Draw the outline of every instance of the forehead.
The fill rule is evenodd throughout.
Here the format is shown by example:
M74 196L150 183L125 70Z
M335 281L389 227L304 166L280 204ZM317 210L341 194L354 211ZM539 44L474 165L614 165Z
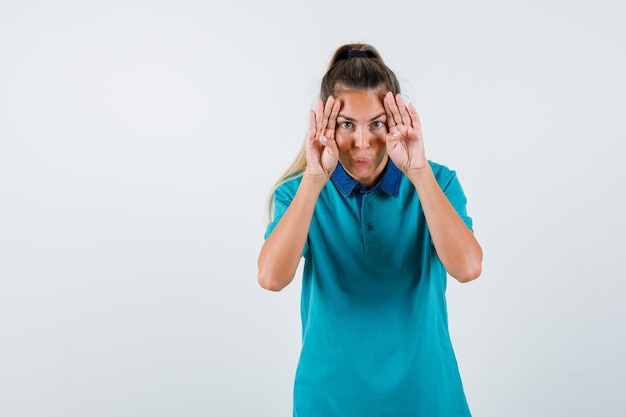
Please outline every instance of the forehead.
M368 119L376 116L383 112L384 112L383 99L379 90L345 90L338 93L335 97L341 104L339 116L346 116L352 118L364 118Z

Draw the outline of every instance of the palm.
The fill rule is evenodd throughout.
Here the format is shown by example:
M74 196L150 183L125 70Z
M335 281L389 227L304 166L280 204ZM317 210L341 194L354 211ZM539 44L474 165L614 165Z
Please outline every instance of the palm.
M307 163L306 172L310 175L323 177L327 180L338 164L338 150L334 139L334 135L337 115L340 107L340 103L330 96L325 104L319 100L315 111L311 110L309 114L309 128L307 133L306 148L306 155Z
M324 175L329 176L335 168L338 162L338 158L337 155L332 153L327 146L322 145L318 140L312 140L307 143L306 155L307 161L307 169L310 174L315 175Z
M399 169L406 173L412 170L422 168L427 162L425 154L420 120L415 108L411 103L406 107L399 93L395 98L392 93L388 93L384 100L385 109L387 114L387 121L389 128L389 133L387 141L387 152L389 156Z

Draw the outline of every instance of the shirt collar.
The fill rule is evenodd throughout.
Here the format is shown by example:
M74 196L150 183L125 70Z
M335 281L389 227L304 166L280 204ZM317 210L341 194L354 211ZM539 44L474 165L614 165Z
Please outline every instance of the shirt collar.
M398 197L399 193L399 189L402 173L389 158L387 164L380 179L369 191L373 191L379 189L391 196ZM338 163L336 168L331 175L331 179L337 189L344 197L348 197L356 188L364 187L348 174L340 163Z

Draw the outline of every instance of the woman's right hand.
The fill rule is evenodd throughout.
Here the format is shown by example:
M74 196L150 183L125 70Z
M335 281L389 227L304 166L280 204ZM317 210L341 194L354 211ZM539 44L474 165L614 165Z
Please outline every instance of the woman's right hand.
M307 165L304 173L312 178L323 180L324 184L328 179L336 167L338 162L338 149L335 140L335 131L336 121L340 108L340 102L335 100L333 96L329 96L325 105L320 98L317 104L316 110L310 110L309 117L309 126L306 139L306 153Z
M292 281L299 264L308 235L309 229L319 193L327 183L338 162L338 150L335 140L335 131L336 121L340 108L340 103L330 96L325 104L319 99L315 110L311 110L309 116L309 127L307 131L305 147L307 164L305 170L304 175L296 193L282 217L264 243L259 256L258 265L259 272L258 279L261 286L269 290L279 291Z

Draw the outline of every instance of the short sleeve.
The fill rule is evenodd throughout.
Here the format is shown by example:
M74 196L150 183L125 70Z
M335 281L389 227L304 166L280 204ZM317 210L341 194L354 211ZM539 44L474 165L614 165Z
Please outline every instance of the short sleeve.
M268 224L265 232L264 239L268 238L287 210L294 198L300 183L301 178L296 178L278 186L272 195L274 205L272 221ZM303 251L303 257L308 251L308 240L305 244Z
M467 213L466 207L467 205L467 199L455 171L450 170L443 166L434 164L437 172L435 174L440 186L450 202L466 225L473 231L473 222L471 217Z

